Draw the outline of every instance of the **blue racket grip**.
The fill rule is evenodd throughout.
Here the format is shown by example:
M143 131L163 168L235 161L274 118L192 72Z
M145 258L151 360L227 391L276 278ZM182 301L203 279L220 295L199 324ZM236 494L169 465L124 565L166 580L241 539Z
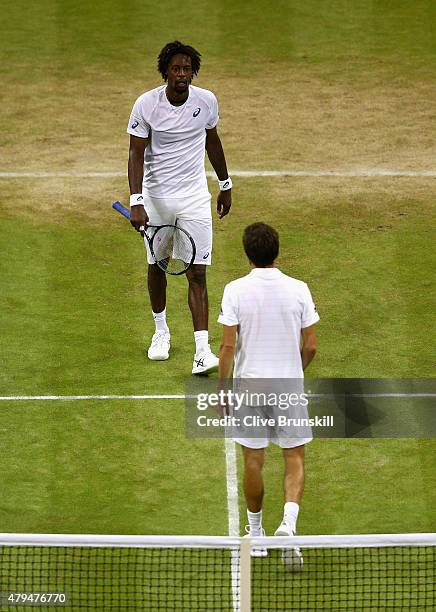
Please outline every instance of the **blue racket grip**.
M128 209L122 205L119 201L115 201L114 203L113 201L112 207L120 213L125 217L130 220L130 213L129 209Z

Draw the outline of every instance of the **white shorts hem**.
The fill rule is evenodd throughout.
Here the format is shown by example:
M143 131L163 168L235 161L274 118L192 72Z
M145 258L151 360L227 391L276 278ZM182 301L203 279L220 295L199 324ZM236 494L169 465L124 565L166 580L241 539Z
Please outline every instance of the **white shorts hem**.
M267 448L269 446L270 442L283 449L287 449L294 448L304 445L312 441L314 438L300 438L278 439L252 438L233 438L234 442L240 445L254 450Z

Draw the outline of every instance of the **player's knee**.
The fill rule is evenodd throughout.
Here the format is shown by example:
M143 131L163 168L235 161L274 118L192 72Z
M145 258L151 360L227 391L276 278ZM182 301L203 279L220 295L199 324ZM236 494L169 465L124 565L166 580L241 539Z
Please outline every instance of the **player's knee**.
M165 272L156 264L149 264L148 267L148 276L151 277L165 277Z
M286 464L291 468L304 469L304 457L305 445L301 445L296 447L288 449L283 449L283 453Z
M263 450L257 449L254 451L245 449L244 456L244 460L245 468L249 470L262 470L264 463L264 455Z
M190 284L194 284L202 286L206 286L206 266L202 265L193 265L187 272L188 281Z

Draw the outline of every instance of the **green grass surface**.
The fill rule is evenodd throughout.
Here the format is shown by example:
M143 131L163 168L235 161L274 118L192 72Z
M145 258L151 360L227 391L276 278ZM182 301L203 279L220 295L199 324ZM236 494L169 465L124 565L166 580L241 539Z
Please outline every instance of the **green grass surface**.
M160 83L154 62L159 49L176 37L199 48L204 60L197 84L217 92L221 114L219 129L230 168L357 172L362 170L434 171L435 46L432 26L436 16L435 4L429 0L369 3L329 2L211 2L178 4L174 2L79 2L44 0L30 4L9 2L0 26L0 71L5 91L0 122L1 172L120 172L126 167L127 145L125 126L135 97ZM147 361L145 352L152 330L147 294L144 249L126 222L109 208L113 199L127 200L126 178L18 178L1 178L0 293L2 358L0 395L151 394L182 394L189 379L194 347L184 279L169 279L168 317L172 332L171 360L164 364ZM306 178L239 178L234 181L234 207L229 218L215 222L213 264L208 274L211 345L218 348L221 330L216 320L224 284L248 271L241 244L241 232L248 223L261 219L276 226L281 235L280 269L309 283L321 315L318 356L309 371L313 377L433 377L435 361L429 336L435 306L430 284L434 267L431 232L434 219L435 179L422 177ZM193 440L185 437L182 400L147 400L140 401L0 402L0 532L226 534L228 529L224 444L219 440ZM317 440L307 447L307 481L299 522L300 534L434 531L436 500L434 481L435 440ZM271 534L281 519L281 459L279 449L271 448L266 461L265 528ZM240 489L241 523L246 518Z
M168 314L173 333L171 361L151 364L144 355L153 328L146 297L143 246L122 218L113 213L108 202L104 228L84 217L76 219L70 214L63 223L40 223L37 218L17 225L17 212L5 219L4 265L2 305L6 359L1 373L3 395L88 394L182 394L189 379L193 347L184 279L170 279ZM10 494L1 511L4 531L132 533L227 533L224 449L221 441L185 439L182 400L157 401L152 399L134 402L2 402L2 437L3 484ZM397 200L388 207L375 210L338 203L339 218L331 219L329 206L315 200L298 214L298 201L288 203L290 223L276 222L281 233L283 270L309 280L321 313L320 352L310 371L311 376L415 376L431 374L431 354L425 341L430 304L426 286L431 273L424 247L428 233L425 200L415 207ZM318 440L307 448L307 482L299 533L327 533L431 531L434 523L433 466L434 442L418 440ZM235 211L233 224L217 225L215 260L209 276L212 344L217 347L220 331L215 319L224 283L246 268L238 238L244 223L242 210ZM266 467L265 527L270 534L281 518L281 457L277 449L269 449ZM261 181L256 179L253 191L244 186L255 202L251 214L261 216L263 197ZM407 251L399 246L410 239L413 227L413 241ZM323 234L312 234L315 218ZM412 274L410 263L422 255ZM242 518L245 512L241 494L240 507ZM272 222L274 212L263 217ZM283 218L286 203L280 205Z
M2 505L2 531L57 533L163 534L169 532L181 534L196 533L205 526L208 533L225 533L227 524L226 514L221 505L215 502L215 495L219 490L220 500L225 499L225 467L222 441L187 440L184 435L183 401L166 402L161 400L145 402L118 401L70 402L20 402L11 411L3 410L1 416L2 463L3 467L2 487L7 492ZM201 458L207 456L209 479L217 484L212 489L200 463ZM18 499L20 511L17 515Z

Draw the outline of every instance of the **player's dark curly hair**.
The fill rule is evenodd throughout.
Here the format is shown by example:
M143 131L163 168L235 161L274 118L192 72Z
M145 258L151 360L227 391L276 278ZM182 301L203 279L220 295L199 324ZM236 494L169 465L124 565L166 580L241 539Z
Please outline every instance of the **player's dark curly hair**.
M189 45L185 45L179 41L175 41L167 44L165 46L158 55L158 65L157 67L164 80L167 81L168 73L168 66L172 57L175 55L180 53L189 56L191 59L192 71L194 75L197 75L199 71L201 62L201 54L196 49Z
M279 237L277 231L269 225L261 222L257 222L245 228L243 235L243 244L245 252L249 260L257 267L265 267L271 265L277 257L279 252Z

